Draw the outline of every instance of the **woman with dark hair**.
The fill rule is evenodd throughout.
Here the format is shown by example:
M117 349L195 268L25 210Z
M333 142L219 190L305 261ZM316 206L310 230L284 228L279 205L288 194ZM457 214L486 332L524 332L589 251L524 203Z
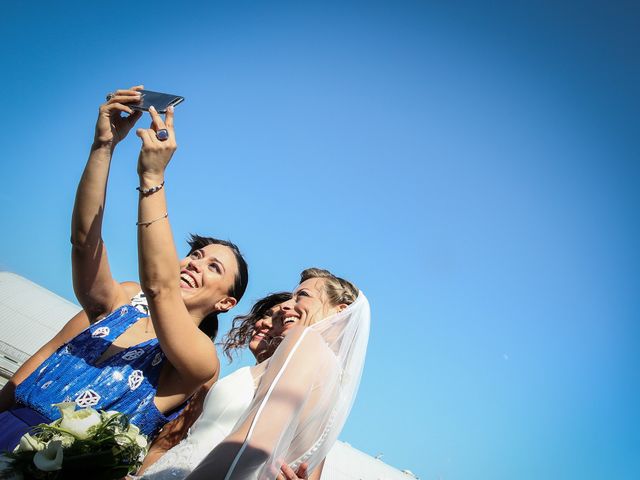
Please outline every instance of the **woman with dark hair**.
M217 315L234 307L245 291L248 279L247 265L235 244L209 237L191 235L189 256L178 259L169 223L164 188L164 171L176 148L172 109L166 115L166 125L152 107L153 128L136 131L143 143L138 162L139 194L138 242L140 283L117 283L112 276L101 231L110 163L115 146L124 139L141 115L128 105L139 102L141 86L112 93L100 108L89 158L77 190L71 230L73 283L77 299L84 309L19 369L0 394L0 450L11 450L32 425L54 421L60 415L52 404L73 400L78 406L123 412L147 435L154 436L163 425L177 415L202 383L218 378L219 362L212 338L217 333Z
M273 327L273 317L276 310L275 307L291 299L291 292L279 292L270 294L255 303L248 314L235 317L233 321L232 327L224 337L222 344L223 352L231 362L233 358L232 354L239 349L247 347L259 363L269 358L273 353L282 339L280 326ZM264 327L271 329L263 332Z

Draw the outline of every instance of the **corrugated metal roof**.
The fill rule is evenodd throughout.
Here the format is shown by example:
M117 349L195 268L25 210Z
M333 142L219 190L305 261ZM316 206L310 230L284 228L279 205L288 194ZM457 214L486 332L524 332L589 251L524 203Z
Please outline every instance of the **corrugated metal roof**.
M48 341L63 327L65 323L79 311L80 307L36 284L16 274L9 272L0 272L0 340L16 349L29 355L34 354L42 345Z

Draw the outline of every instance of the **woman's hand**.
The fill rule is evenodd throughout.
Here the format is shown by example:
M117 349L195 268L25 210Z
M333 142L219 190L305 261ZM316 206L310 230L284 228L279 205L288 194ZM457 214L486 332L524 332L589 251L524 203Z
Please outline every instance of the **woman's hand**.
M126 104L140 101L140 92L144 87L140 85L127 90L117 90L109 100L100 106L98 119L96 124L94 142L95 146L108 146L115 147L115 145L125 138L133 126L141 116L143 112L135 111ZM121 114L124 113L130 114L124 118Z
M278 475L277 480L303 480L308 478L308 474L307 470L308 466L306 463L302 463L299 467L295 472L284 462L281 468L281 473Z
M149 176L162 177L167 166L177 148L175 137L174 124L174 114L173 107L168 107L164 122L154 107L150 107L149 112L152 119L151 129L138 129L136 133L141 139L143 143L138 162L138 174L141 176Z

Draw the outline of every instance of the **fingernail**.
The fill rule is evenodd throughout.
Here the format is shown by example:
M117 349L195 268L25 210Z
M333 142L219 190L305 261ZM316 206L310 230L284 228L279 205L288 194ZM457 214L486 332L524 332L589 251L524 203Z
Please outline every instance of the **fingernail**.
M149 108L150 111L156 112L156 110L154 106L152 104Z
M172 114L174 110L174 107L173 106L169 106L167 109L167 111L171 112Z

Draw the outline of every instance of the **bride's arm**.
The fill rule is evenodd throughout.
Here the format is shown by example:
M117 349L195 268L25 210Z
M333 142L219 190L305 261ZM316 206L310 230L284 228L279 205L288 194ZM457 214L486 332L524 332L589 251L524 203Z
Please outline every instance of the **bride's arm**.
M253 403L248 413L235 430L204 459L188 478L189 480L220 479L242 479L251 478L264 468L274 470L271 478L275 478L281 466L274 458L286 453L289 448L296 426L303 422L303 411L308 403L315 379L326 363L328 348L319 334L309 328L296 327L290 331L270 361L268 369L261 380Z

